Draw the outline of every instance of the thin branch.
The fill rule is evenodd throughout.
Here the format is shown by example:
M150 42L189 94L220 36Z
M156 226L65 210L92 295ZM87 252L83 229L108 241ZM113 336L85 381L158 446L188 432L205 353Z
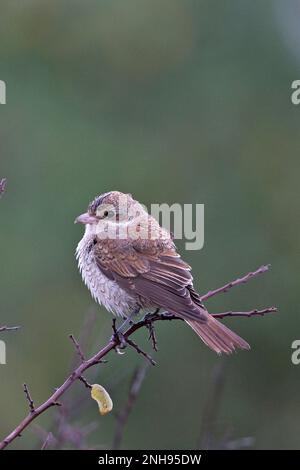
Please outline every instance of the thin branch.
M91 389L92 387L92 385L82 376L78 377L78 378L87 388Z
M76 424L78 415L82 415L90 402L86 400L86 396L82 393L82 389L76 388L74 387L70 392L68 399L63 401L63 406L55 414L52 424L48 430L56 435L50 447L57 449L61 449L65 447L68 435L70 438L68 442L69 443L75 444L71 437L76 435L76 448L82 449L87 447L82 427ZM94 306L88 310L88 311L84 318L83 324L80 330L80 334L78 340L77 340L80 345L81 351L88 351L91 336L95 328L95 324L97 319L96 310ZM78 365L78 356L77 349L74 347L74 353L70 362L70 372ZM79 380L84 384L86 388L90 389L95 380L89 380L89 382L82 376ZM98 372L95 366L93 370L93 375L96 376ZM70 432L72 428L74 432ZM79 438L81 435L81 441Z
M43 403L39 406L35 408L35 410L25 417L19 424L0 444L0 450L5 448L13 441L20 436L24 429L26 429L30 424L33 421L40 415L50 408L57 405L61 405L57 400L73 385L75 381L79 379L87 369L99 363L108 353L116 348L116 346L120 345L120 340L117 336L113 336L108 342L106 346L101 349L93 356L82 363L71 373L60 387L56 388L53 394ZM150 317L145 320L143 320L130 326L124 334L124 338L127 340L133 333L150 322ZM160 317L157 313L156 316L157 317L151 321L164 320L168 320L176 318L175 316L164 316Z
M27 400L29 404L30 413L34 413L35 412L35 408L34 403L30 394L28 387L26 383L24 383L23 386L23 390L25 394Z
M20 329L20 326L16 326L10 327L6 326L2 326L1 328L0 326L0 332L7 331L14 331Z
M136 343L128 338L126 340L127 345L128 344L137 351L137 353L142 355L144 357L154 366L156 365L156 363L150 355L139 347Z
M127 330L121 336L117 334L113 335L106 345L102 348L94 355L80 364L78 367L74 368L73 372L69 375L61 386L57 388L51 396L43 403L28 414L4 440L0 444L0 449L4 449L20 435L36 418L51 407L61 405L58 401L74 383L76 381L81 379L85 371L94 366L102 362L109 352L116 349L124 339L128 344L128 338L138 330L144 327L148 327L152 323L159 321L183 320L174 314L154 312L153 314L146 315L143 319L134 324L129 326ZM251 278L268 270L268 266L263 266L257 270L248 274L242 278L232 282L214 291L212 291L202 296L202 301L220 293L225 292L232 287L246 282ZM233 312L226 312L222 314L211 314L214 316L222 315L222 317L233 316ZM234 312L237 314L245 313L249 316L249 312ZM134 347L131 340L129 344ZM142 353L141 350L137 352Z
M148 339L151 341L153 350L156 352L158 351L157 340L155 329L153 323L152 323L147 326L147 327L149 331L149 335Z
M0 180L0 199L4 193L5 193L7 180L4 178Z
M215 290L210 291L202 296L201 297L201 302L205 301L210 298L221 293L225 293L232 288L237 286L243 284L247 283L250 279L264 273L268 271L270 267L270 263L269 265L264 265L257 269L256 271L250 272L241 278L239 278Z
M35 408L35 411L27 415L19 424L0 444L0 449L4 449L21 434L23 430L27 428L32 421L51 407L58 405L58 400L87 369L94 365L116 347L116 341L110 340L105 347L101 349L93 356L88 360L80 365L70 374L62 385L54 391L54 393L43 403L39 406Z
M156 363L149 354L142 349L133 341L127 337L124 336L116 327L116 320L114 317L112 324L113 333L113 337L121 347L125 347L127 345L131 346L132 348L136 350L137 353L140 354L148 360L153 366L157 364ZM119 354L120 352L118 346L116 346L116 350ZM154 313L156 313L160 310L156 310L156 312ZM151 319L151 314L150 317Z
M88 348L90 338L94 328L97 316L96 315L96 310L94 307L90 309L87 315L85 316L83 324L80 330L80 334L78 339L78 343L80 344L81 351L86 351ZM70 366L70 370L73 370L78 364L78 356L76 348L75 349L75 353L72 359L71 360Z
M263 316L268 313L273 313L277 312L277 308L275 307L270 307L260 310L256 309L249 311L242 312L238 312L230 311L222 313L216 313L211 315L215 318L221 319L225 317L238 317L236 316L242 317Z
M77 353L82 363L85 362L85 358L82 350L79 344L73 335L74 334L70 334L69 337L70 339L73 343L75 347Z
M121 442L123 437L124 431L125 426L128 420L130 414L138 396L148 368L148 363L143 367L137 368L133 376L129 392L127 401L123 409L117 416L116 430L113 441L113 449L116 450L120 448Z

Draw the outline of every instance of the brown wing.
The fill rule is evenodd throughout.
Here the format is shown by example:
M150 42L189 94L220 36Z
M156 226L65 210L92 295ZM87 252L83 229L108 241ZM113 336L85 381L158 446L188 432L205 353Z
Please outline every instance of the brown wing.
M201 305L200 298L193 288L192 281L191 268L179 256L171 239L143 240L123 240L100 239L94 246L95 257L98 267L109 279L113 279L125 290L137 295L170 312L186 319L206 322L208 314Z

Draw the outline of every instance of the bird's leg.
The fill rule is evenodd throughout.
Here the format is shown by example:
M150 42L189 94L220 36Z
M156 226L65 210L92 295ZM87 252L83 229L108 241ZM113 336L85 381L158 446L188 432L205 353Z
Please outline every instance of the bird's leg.
M124 331L126 326L134 324L133 318L139 313L140 309L138 306L138 308L134 310L126 317L126 316L122 318L125 320L118 328L117 331L118 333L122 331L122 329L124 333Z
M113 339L115 339L118 344L118 346L116 346L116 351L121 354L123 354L119 351L125 349L127 345L127 341L124 337L124 333L127 325L131 325L134 323L132 319L133 317L139 313L140 308L136 309L128 315L123 323L117 328L116 327L116 319L113 320L113 326L112 324L113 334Z
M125 349L127 345L129 345L148 360L152 365L155 365L155 362L150 355L140 348L135 342L130 339L125 337L123 332L120 331L133 315L137 313L136 311L128 317L128 318L117 330L116 325L116 320L114 317L112 326L113 332L112 340L115 342L114 350L119 354L124 354L124 352L120 350Z
M126 339L125 339L123 334L120 330L120 328L117 329L116 326L116 318L114 318L113 321L112 326L113 334L111 339L116 342L115 349L118 354L123 354L119 351L122 349L126 349L125 348L127 344Z
M160 309L158 308L156 308L154 312L150 312L146 313L142 320L143 321L147 323L148 322L152 322L152 321L159 313Z

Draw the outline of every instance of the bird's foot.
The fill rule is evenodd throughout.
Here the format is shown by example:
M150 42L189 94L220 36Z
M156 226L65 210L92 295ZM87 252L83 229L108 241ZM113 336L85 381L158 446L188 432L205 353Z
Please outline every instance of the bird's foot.
M127 322L130 326L135 324L136 323L133 319L134 315L136 315L135 311L132 315L126 316L122 316L122 318L124 322L124 324L127 324Z
M112 324L113 334L111 339L115 344L115 349L118 354L124 354L124 349L126 348L127 344L126 338L125 338L123 334L120 330L116 328L116 319L114 319Z
M158 307L155 311L147 313L148 314L145 314L142 320L143 321L147 323L151 323L154 319L159 313L159 312L160 309Z
M142 349L133 341L127 337L116 328L116 320L114 319L112 324L113 334L111 339L114 343L114 347L115 351L119 354L124 354L124 350L127 346L128 345L132 347L138 353L145 357L152 365L156 364L152 357Z

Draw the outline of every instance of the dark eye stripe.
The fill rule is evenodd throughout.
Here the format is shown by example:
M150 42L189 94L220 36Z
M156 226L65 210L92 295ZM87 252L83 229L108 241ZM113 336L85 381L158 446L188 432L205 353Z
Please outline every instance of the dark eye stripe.
M94 214L99 206L100 205L104 202L104 200L107 196L111 194L111 192L110 192L103 194L97 197L89 204L88 211L93 214Z

